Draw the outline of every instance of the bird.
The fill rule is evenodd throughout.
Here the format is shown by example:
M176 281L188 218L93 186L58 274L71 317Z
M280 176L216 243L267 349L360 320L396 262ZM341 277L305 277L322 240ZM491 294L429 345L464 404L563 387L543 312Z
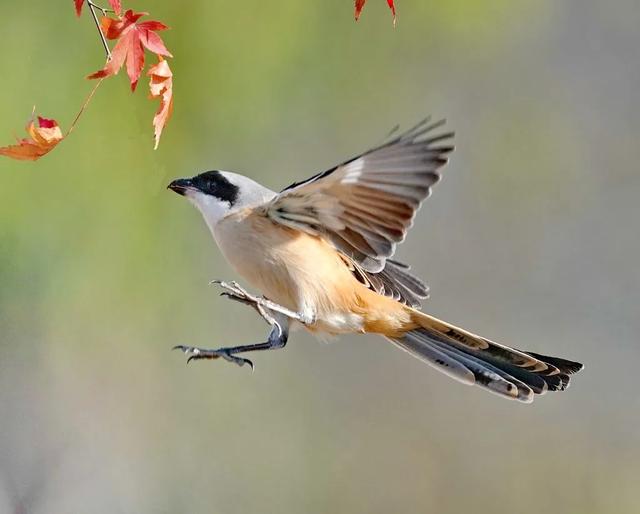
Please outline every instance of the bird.
M228 298L252 306L272 328L266 341L248 345L210 349L181 345L174 347L188 355L188 360L220 359L254 368L252 361L240 355L246 352L284 348L291 328L300 326L321 337L349 334L374 334L384 337L398 347L465 385L474 385L503 397L526 403L547 392L567 389L571 375L584 368L581 363L506 346L441 320L420 310L421 303L429 296L428 286L411 272L409 266L393 258L398 245L403 242L423 201L429 196L452 152L454 132L444 130L445 119L434 122L428 117L409 130L392 132L382 143L334 167L286 187L278 193L241 174L216 169L173 181L167 187L186 198L198 209L229 266L261 294L250 293L237 282L214 281Z

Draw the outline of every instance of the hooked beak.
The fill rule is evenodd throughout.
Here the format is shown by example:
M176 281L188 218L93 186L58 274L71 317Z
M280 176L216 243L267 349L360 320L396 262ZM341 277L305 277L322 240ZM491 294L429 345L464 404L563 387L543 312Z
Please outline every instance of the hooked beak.
M167 187L167 188L172 190L177 193L183 196L189 191L192 191L196 189L193 184L191 179L187 179L181 178L183 179L177 179L171 182Z

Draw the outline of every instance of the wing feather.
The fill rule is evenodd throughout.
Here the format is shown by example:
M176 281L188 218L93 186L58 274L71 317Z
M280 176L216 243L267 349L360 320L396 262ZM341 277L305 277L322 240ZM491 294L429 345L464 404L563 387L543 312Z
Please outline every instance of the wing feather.
M371 288L413 306L428 295L428 288L401 265L388 259L394 255L397 244L403 241L422 202L430 195L432 186L440 180L440 169L447 161L448 154L455 148L449 142L454 134L450 132L434 132L444 124L444 120L430 124L427 118L405 133L395 136L390 140L329 170L287 187L266 206L266 214L275 222L325 238L352 264L354 274Z
M428 298L429 294L429 288L424 282L409 272L409 266L390 259L386 261L384 269L377 273L372 273L365 270L357 264L351 259L343 255L342 257L346 265L357 279L365 286L381 294L389 297L415 308L419 307L422 300Z

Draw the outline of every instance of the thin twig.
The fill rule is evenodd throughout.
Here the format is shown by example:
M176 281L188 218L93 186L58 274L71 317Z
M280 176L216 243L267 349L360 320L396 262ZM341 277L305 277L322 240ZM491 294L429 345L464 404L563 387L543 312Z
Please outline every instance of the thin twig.
M97 17L94 9L100 10L104 15L108 12L113 12L96 5L90 0L86 0L88 6L95 24L100 36L101 41L105 50L107 57L107 61L111 60L111 53L107 42ZM104 77L98 80L86 98L80 109L68 129L64 137L68 137L74 129L78 121L84 112L89 103L92 99L99 86L100 86L104 79Z
M103 15L110 14L115 14L115 10L111 9L104 8L90 1L89 2L90 4L94 6L94 8L95 8L103 13Z
M78 113L71 124L65 135L65 138L69 136L69 135L74 129L76 124L94 95L96 91L101 84L104 78L100 78L95 85L85 100Z
M105 50L108 62L111 58L111 53L108 44L104 35L101 28L100 23L98 19L94 9L99 9L105 12L102 8L98 7L89 0L87 0L87 4L91 13L93 19L97 29L103 46Z

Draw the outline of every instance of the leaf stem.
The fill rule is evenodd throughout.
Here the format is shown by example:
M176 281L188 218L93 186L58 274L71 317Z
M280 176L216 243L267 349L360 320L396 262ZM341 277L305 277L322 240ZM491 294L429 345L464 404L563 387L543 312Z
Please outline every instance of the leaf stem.
M78 121L84 112L86 108L92 99L99 86L100 86L104 79L105 78L101 78L94 86L89 94L86 98L84 102L76 116L69 127L64 137L66 138L74 129Z
M99 33L100 39L104 48L107 57L107 61L111 61L111 53L108 44L104 35L101 28L100 23L98 19L94 9L100 10L104 13L107 11L96 5L90 0L86 0L93 19L97 29Z

